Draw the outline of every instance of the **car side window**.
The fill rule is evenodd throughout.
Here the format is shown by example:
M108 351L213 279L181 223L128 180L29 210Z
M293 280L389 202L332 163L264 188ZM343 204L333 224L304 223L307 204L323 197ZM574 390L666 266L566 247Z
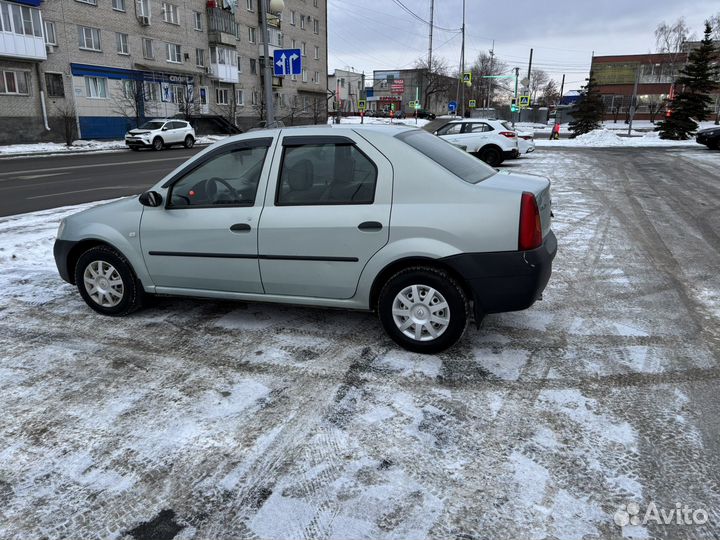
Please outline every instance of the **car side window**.
M330 143L328 144L308 144L284 147L282 162L276 197L276 206L292 205L326 205L373 204L377 177L377 168L371 160L353 145Z
M256 193L267 151L267 146L234 147L209 159L183 176L173 184L170 191L168 208L210 207L223 206L252 206L255 201Z
M481 123L467 123L465 131L467 133L477 133L489 131L487 124Z
M462 127L462 123L455 123L453 124L449 124L440 128L437 132L437 136L444 135L448 135L457 134L461 133Z
M170 122L169 129L181 129L185 127L183 122Z

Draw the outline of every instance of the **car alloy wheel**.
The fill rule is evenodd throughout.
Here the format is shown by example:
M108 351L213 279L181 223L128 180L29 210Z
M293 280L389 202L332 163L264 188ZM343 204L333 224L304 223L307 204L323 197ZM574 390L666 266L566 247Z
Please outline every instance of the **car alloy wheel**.
M411 285L400 291L395 297L392 309L393 319L398 329L406 336L417 341L431 341L436 339L446 331L450 322L450 308L444 296L438 291L431 287L424 285Z
M194 143L195 142L193 137L189 135L185 137L184 143L184 147L188 149L190 149L193 147Z
M162 139L158 137L153 140L153 149L157 151L159 151L163 149L164 144Z
M117 306L123 298L124 292L124 284L122 278L116 268L107 262L100 260L96 260L87 265L83 274L83 282L86 290L90 298L101 307L110 308Z

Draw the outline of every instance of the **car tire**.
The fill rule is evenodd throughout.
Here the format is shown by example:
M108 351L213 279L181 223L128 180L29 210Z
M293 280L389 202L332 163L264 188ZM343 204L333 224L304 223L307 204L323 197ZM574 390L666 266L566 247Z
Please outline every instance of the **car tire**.
M193 137L191 135L187 135L184 140L184 147L187 149L191 149L194 145L195 141Z
M90 248L80 256L74 269L75 281L80 294L83 299L93 310L104 315L113 316L125 316L137 310L142 306L144 298L144 291L140 282L136 277L128 260L120 253L108 246L102 245Z
M156 137L153 141L152 146L155 151L159 151L163 149L164 147L164 142L162 138L158 137Z
M492 147L485 147L476 153L476 158L477 157L489 165L493 167L497 166L503 161L502 152L498 148Z
M469 310L469 302L460 284L443 270L427 267L411 267L398 272L387 281L380 292L377 308L380 321L390 338L405 349L418 353L433 354L441 352L452 346L462 337L467 325ZM436 337L431 336L433 332L438 333Z

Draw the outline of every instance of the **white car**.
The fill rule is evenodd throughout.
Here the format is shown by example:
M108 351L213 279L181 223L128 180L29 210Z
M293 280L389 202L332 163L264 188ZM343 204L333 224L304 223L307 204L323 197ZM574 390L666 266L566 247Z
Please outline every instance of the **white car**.
M129 131L125 136L125 143L131 150L138 150L141 148L152 148L158 151L173 145L182 145L186 148L192 148L195 142L195 132L191 125L187 121L176 119L156 119L147 122L138 128Z
M466 146L468 152L492 166L497 166L506 159L513 159L520 155L517 135L508 122L497 120L466 118L455 119L451 118L442 118L428 124L423 128L452 143Z
M520 155L527 154L533 152L535 149L534 133L530 132L518 132L517 133L519 149Z

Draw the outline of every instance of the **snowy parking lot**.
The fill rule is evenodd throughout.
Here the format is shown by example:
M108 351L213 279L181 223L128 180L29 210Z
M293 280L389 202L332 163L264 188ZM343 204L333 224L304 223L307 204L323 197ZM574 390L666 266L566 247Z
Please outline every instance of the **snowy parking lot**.
M720 401L718 397L720 340L720 154L700 147L544 149L505 164L505 169L549 176L553 182L554 229L560 246L545 298L527 311L488 316L479 330L471 325L458 347L435 357L402 352L386 337L374 315L269 305L159 298L146 309L124 319L104 318L86 307L73 287L59 280L51 253L58 220L79 208L65 208L0 219L0 538L272 539L451 538L717 538L720 533ZM614 521L631 502L639 504L641 519L650 503L669 513L678 504L706 512L706 523L688 524L647 522L621 527Z

